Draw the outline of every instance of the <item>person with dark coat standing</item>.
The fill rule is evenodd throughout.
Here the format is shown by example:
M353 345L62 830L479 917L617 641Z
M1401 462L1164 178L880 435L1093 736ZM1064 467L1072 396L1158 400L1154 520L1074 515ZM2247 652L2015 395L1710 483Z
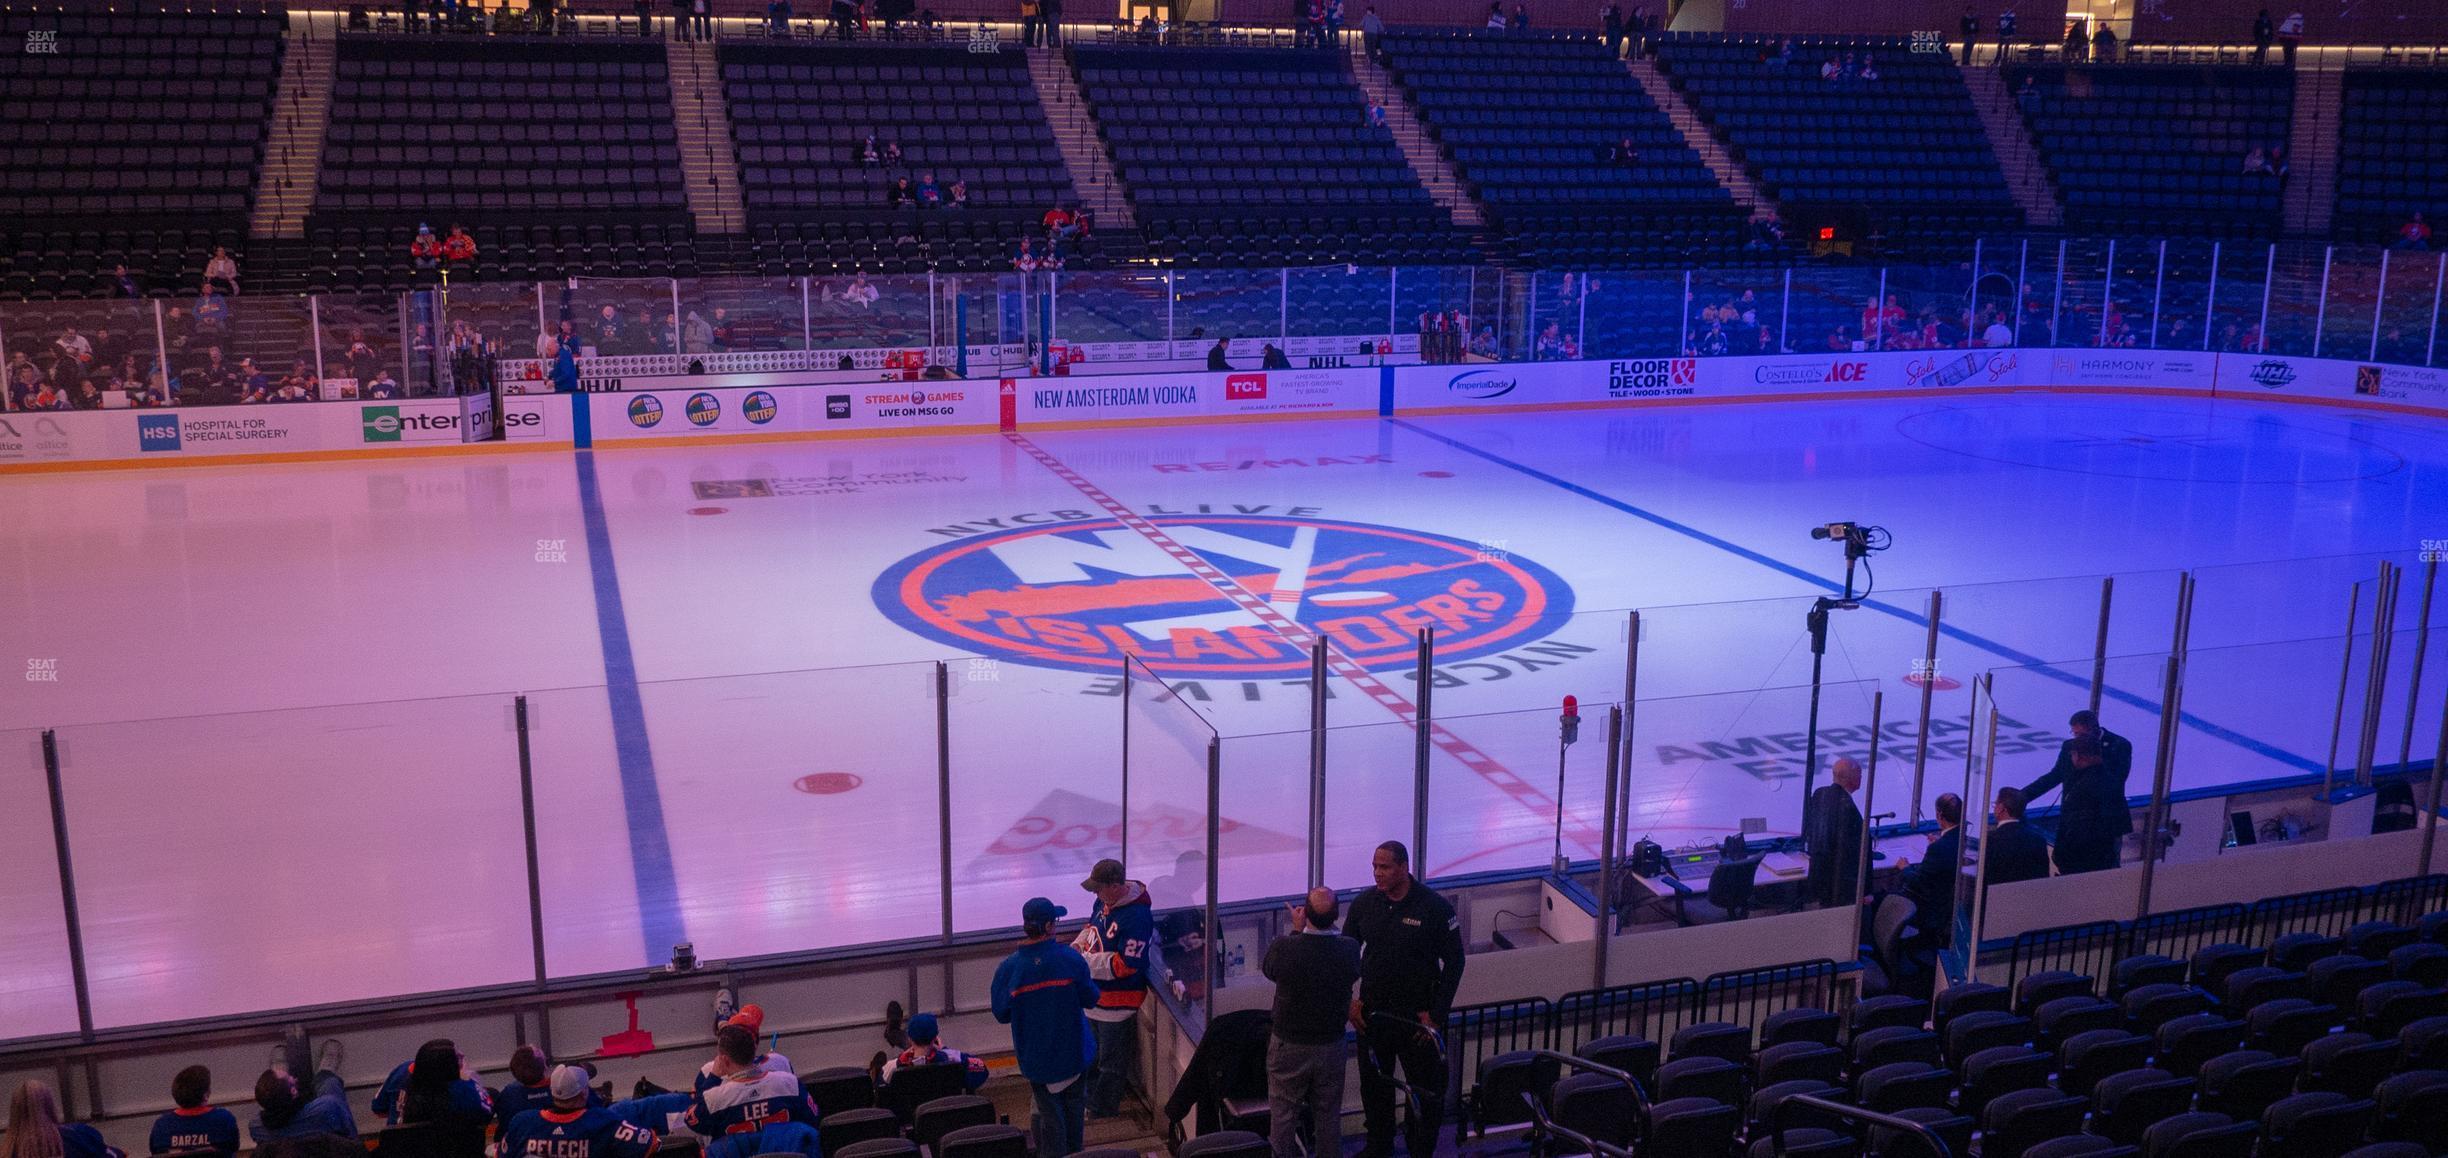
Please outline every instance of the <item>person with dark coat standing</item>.
M1406 1146L1412 1158L1429 1158L1435 1151L1448 1075L1435 1040L1427 1033L1408 1029L1408 1021L1441 1033L1465 968L1464 945L1458 914L1447 900L1413 877L1407 848L1396 840L1380 844L1371 857L1375 886L1353 900L1345 931L1361 948L1358 999L1351 1004L1350 1019L1360 1028L1362 1095L1367 1136L1364 1158L1386 1158L1393 1153L1397 1091L1391 1074L1397 1061L1419 1100L1408 1123ZM1375 1017L1384 1013L1397 1023Z
M1827 907L1853 904L1859 881L1863 817L1852 796L1862 785L1861 765L1850 757L1838 757L1830 768L1830 783L1817 789L1808 802L1805 825L1808 862L1806 898Z
M2022 790L2007 787L1999 789L1993 807L1993 826L1984 838L1985 847L1984 887L2048 877L2049 873L2049 848L2044 838L2023 821L2028 799Z
M1932 840L1925 858L1915 865L1899 864L1904 892L1916 903L1916 923L1933 945L1952 942L1957 886L1961 867L1963 802L1960 796L1947 792L1936 799L1934 807L1940 829Z
M2253 64L2258 65L2264 64L2269 49L2275 38L2277 28L2267 8L2259 9L2251 31L2254 44Z
M1961 66L1967 68L1972 65L1975 48L1980 28L1980 20L1968 6L1963 12L1959 22L1959 30L1962 38L1960 48Z
M2135 830L2125 788L2132 761L2131 741L2101 728L2096 713L2085 710L2074 713L2068 722L2073 736L2063 743L2052 771L2022 789L2027 798L2036 799L2052 789L2063 788L2057 835L2056 860L2059 871L2066 874L2116 868L2121 862L2122 838Z
M1299 1134L1304 1124L1311 1129L1311 1153L1341 1155L1341 1121L1346 1060L1345 1036L1354 986L1359 977L1361 947L1336 930L1341 908L1332 890L1313 888L1303 902L1290 905L1291 935L1277 939L1263 956L1262 971L1275 985L1267 1068L1272 1143L1275 1155L1300 1155Z

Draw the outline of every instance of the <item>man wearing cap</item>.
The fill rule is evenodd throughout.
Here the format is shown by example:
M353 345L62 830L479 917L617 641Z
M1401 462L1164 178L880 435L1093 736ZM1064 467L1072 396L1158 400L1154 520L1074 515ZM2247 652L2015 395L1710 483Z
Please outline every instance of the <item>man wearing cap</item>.
M991 1005L996 1021L1010 1025L1019 1068L1031 1084L1034 1098L1036 1158L1064 1158L1082 1148L1084 1136L1084 1078L1096 1056L1085 1010L1098 1007L1101 994L1081 953L1053 938L1053 924L1067 912L1045 897L1028 899L1022 910L1024 940L998 967L991 986Z
M599 1106L591 1105L587 1070L565 1064L552 1070L549 1077L550 1107L520 1112L502 1133L502 1158L648 1158L659 1146L658 1136Z
M896 1057L884 1062L877 1077L879 1087L888 1086L897 1072L906 1067L939 1064L957 1064L966 1066L966 1087L974 1091L985 1083L989 1074L982 1060L941 1045L938 1019L933 1013L921 1013L907 1022L906 1030L910 1044Z
M1267 1066L1272 1144L1277 1158L1294 1158L1303 1153L1297 1138L1304 1123L1312 1129L1311 1153L1341 1156L1341 1127L1346 1059L1345 1030L1361 957L1360 947L1336 931L1340 904L1331 889L1312 888L1304 902L1290 905L1291 936L1279 938L1266 950L1261 970L1275 985Z
M1391 1155L1395 1131L1395 1086L1392 1075L1398 1060L1416 1099L1409 1124L1407 1144L1411 1158L1427 1158L1434 1153L1447 1079L1445 1064L1432 1037L1405 1024L1442 1031L1465 966L1459 919L1451 903L1411 875L1407 849L1400 841L1386 841L1372 853L1373 888L1353 900L1345 933L1361 946L1359 997L1351 1006L1350 1017L1361 1032L1363 1103L1370 1158Z
M1110 858L1098 861L1081 887L1096 896L1098 903L1089 921L1074 940L1101 992L1098 1004L1088 1012L1098 1049L1087 1092L1087 1114L1096 1118L1117 1116L1136 1071L1138 1026L1135 1017L1148 992L1147 951L1154 934L1154 919L1145 884L1127 879L1122 862Z

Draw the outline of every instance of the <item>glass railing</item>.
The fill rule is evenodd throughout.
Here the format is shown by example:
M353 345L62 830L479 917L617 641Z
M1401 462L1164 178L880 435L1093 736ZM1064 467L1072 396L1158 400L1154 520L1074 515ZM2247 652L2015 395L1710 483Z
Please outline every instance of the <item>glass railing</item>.
M1219 338L1234 369L1255 369L1278 356L1291 368L1496 359L1569 359L1973 348L2006 336L2020 348L2207 350L2448 366L2439 335L2448 254L2357 247L2145 238L1981 239L1966 261L1916 265L1803 265L1790 268L1528 271L1489 267L1322 266L1245 269L1127 269L1019 274L885 274L792 278L593 279L464 285L399 293L0 303L0 339L13 358L8 405L77 408L450 394L461 388L450 369L461 350L499 357L510 386L544 390L551 351L572 345L582 378L770 372L833 373L847 380L932 372L974 377L1045 370L1084 373L1202 369Z

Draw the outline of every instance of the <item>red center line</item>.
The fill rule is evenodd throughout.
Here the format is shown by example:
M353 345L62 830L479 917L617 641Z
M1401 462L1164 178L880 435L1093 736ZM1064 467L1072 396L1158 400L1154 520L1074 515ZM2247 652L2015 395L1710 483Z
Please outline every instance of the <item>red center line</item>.
M1237 606L1257 617L1281 638L1306 652L1315 646L1318 636L1236 581L1021 434L1006 432L1004 436L1123 524L1158 547ZM1431 743L1538 816L1553 817L1562 806L1487 753L1432 719L1428 724ZM1406 724L1418 725L1418 708L1406 697L1330 645L1327 649L1328 667ZM1586 848L1598 848L1602 837L1597 827L1575 813L1563 812L1565 834Z

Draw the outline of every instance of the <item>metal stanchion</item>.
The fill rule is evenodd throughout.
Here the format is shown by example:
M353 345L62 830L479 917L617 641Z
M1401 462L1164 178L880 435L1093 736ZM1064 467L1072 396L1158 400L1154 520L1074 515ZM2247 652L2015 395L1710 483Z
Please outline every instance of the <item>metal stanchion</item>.
M1984 676L1988 681L1990 705L1987 733L1982 760L1982 790L1979 797L1979 831L1974 836L1980 847L1974 879L1972 911L1966 958L1966 975L1977 979L1985 909L1986 877L1989 850L1986 837L1990 829L1989 821L1994 801L1994 763L1999 713L1995 705L1993 676ZM1967 801L1967 812L1975 807Z
M539 991L545 986L548 977L541 897L540 864L530 738L531 720L527 696L521 694L514 699L514 717L523 819L525 859L530 917L534 980Z
M1219 887L1220 841L1220 785L1221 747L1219 738L1210 738L1207 753L1206 893L1203 924L1205 942L1203 950L1211 956L1203 969L1210 980L1204 991L1203 1013L1208 1024L1212 1025L1214 1017L1214 994L1225 982L1220 960L1216 955L1220 945L1217 906Z
M2088 708L2096 714L2102 703L2105 684L2105 670L2109 645L2114 580L2112 576L2104 576L2102 580L2099 615L2095 639L2094 660L2088 696Z
M2430 875L2441 803L2443 779L2448 777L2448 747L2448 697L2444 697L2440 733L2432 765L2427 807L2424 822L2424 833L2418 865L2418 875Z
M1309 848L1307 884L1311 888L1321 887L1324 881L1326 792L1327 644L1322 638L1313 643L1310 667L1310 787L1307 835Z
M1868 891L1874 827L1870 819L1875 813L1875 799L1880 742L1880 730L1883 725L1883 691L1873 693L1871 738L1866 762L1862 811L1864 816L1860 846L1857 850L1858 869L1853 903L1857 912Z
M954 926L953 895L952 787L948 665L939 659L934 665L934 686L936 709L938 802L939 880L941 899L941 939L947 947L951 942Z
M55 730L45 729L40 737L53 831L56 863L80 1035L83 1040L91 1042L94 1030L90 993L77 892L74 879L69 834L62 783L60 755Z
M2351 676L2355 629L2359 617L2361 588L2358 584L2350 588L2350 601L2341 660L2341 671L2327 756L2324 766L2322 793L2326 795L2334 790L2334 773L2336 769L2338 748L2342 733L2342 722Z
M1925 652L1921 683L1909 819L1916 827L1922 820L1922 800L1934 689L1938 675L1937 652L1943 603L1942 592L1933 589L1927 599Z
M2381 566L2373 615L2372 646L2368 656L2364 714L2359 726L2356 762L2356 785L2370 785L2378 739L2380 717L2385 709L2388 670L2393 651L2395 609L2402 580L2402 569L2384 560Z
M2414 655L2407 693L2408 710L2397 765L2401 769L2409 765L2411 748L2420 706L2419 696L2425 669L2431 616L2439 559L2435 556L2425 561L2424 578L2419 602Z
M1606 984L1609 944L1615 930L1614 896L1616 876L1616 861L1622 850L1616 836L1618 811L1622 801L1618 780L1622 767L1622 745L1624 730L1624 708L1619 705L1610 708L1608 719L1608 743L1602 817L1601 850L1598 875L1597 924L1592 980L1592 988L1604 988Z
M1623 799L1628 803L1616 816L1615 847L1619 855L1629 849L1629 778L1632 765L1632 744L1637 722L1638 662L1643 630L1642 613L1636 610L1629 613L1627 621L1627 653L1623 705L1625 724L1621 741L1621 774L1623 778Z
M2189 571L2182 574L2176 616L2176 625L2163 682L2158 751L2155 756L2153 794L2143 834L2143 866L2138 888L2136 918L2149 914L2157 864L2163 852L2162 836L2168 821L2168 798L2172 785L2175 755L2182 724L2183 669L2189 649L2189 635L2195 583Z
M1416 715L1414 721L1414 789L1411 858L1424 880L1429 872L1427 829L1427 813L1430 785L1430 764L1432 752L1432 710L1434 645L1432 628L1420 628L1418 632L1415 690Z

